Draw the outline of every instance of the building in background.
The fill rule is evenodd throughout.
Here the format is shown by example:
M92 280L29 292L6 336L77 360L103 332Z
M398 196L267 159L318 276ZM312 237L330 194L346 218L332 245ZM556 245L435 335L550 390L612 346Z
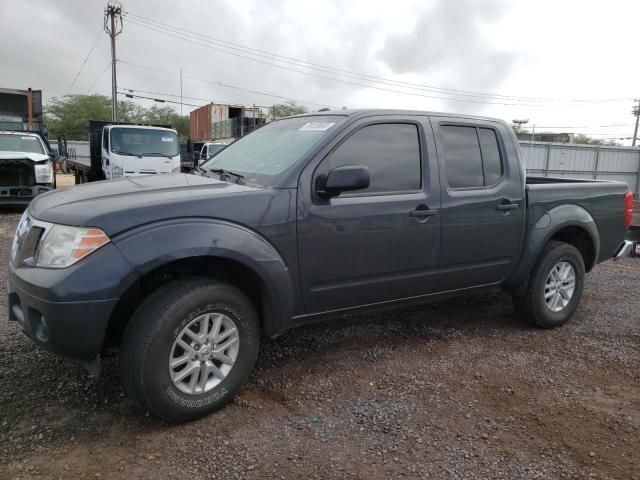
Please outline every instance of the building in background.
M516 135L519 140L528 141L532 141L555 143L574 143L575 137L575 133L569 133L537 132L533 133L529 131L516 131Z

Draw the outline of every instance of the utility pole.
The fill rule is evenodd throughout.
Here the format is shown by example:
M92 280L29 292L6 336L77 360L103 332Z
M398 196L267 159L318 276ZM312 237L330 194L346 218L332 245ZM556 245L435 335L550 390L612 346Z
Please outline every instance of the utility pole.
M104 16L104 30L109 34L111 42L111 50L112 84L112 121L117 123L117 90L116 67L116 46L115 37L121 33L123 28L122 17L122 6L118 3L110 2L105 9Z
M636 118L634 131L632 141L632 146L636 146L636 141L638 133L638 129L640 117L640 99L635 99L636 103L636 105L634 105L632 109L632 113Z
M183 93L182 74L182 69L180 69L180 116L182 117L183 113L183 109L182 111L183 105Z

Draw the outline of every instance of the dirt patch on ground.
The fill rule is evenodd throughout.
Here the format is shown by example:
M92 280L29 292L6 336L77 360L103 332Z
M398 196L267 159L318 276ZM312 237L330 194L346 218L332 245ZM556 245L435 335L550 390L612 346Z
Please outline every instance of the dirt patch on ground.
M509 297L496 292L469 296L427 306L339 320L293 330L277 339L264 339L257 367L246 387L229 407L202 420L181 426L170 426L138 410L124 394L117 375L117 355L105 358L102 378L89 380L78 364L41 351L6 320L5 279L0 277L0 478L100 478L104 479L215 478L480 478L530 479L535 478L640 478L640 258L600 264L588 277L583 301L571 323L557 330L540 330L521 323L515 318ZM11 238L20 213L3 213L0 219L0 255L7 259Z

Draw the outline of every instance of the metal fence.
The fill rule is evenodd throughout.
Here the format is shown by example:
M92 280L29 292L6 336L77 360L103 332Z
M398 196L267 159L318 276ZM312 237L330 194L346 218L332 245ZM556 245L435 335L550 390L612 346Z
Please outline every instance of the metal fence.
M67 146L69 157L75 160L76 159L88 164L90 163L90 154L89 141L67 140ZM57 151L58 149L58 144L57 140L50 140L50 144L53 149Z
M636 197L640 196L640 148L628 147L600 146L523 141L519 141L526 169L528 174L540 176L565 177L587 179L610 180L625 182Z

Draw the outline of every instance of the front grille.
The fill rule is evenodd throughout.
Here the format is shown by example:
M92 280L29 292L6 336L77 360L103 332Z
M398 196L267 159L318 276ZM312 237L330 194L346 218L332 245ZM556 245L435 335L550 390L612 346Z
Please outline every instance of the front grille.
M15 260L16 265L21 265L30 259L34 258L40 240L44 232L44 228L34 226L30 228L17 252Z
M0 162L0 186L24 187L22 186L30 187L35 185L35 176L34 165L31 160L21 159L8 160L7 158Z
M33 219L29 215L26 209L19 223L15 233L12 245L11 259L15 260L19 251L20 251L22 247L27 234L30 230Z
M12 247L11 257L15 265L18 267L26 263L35 256L40 241L51 225L34 219L25 211L16 231L13 242Z

